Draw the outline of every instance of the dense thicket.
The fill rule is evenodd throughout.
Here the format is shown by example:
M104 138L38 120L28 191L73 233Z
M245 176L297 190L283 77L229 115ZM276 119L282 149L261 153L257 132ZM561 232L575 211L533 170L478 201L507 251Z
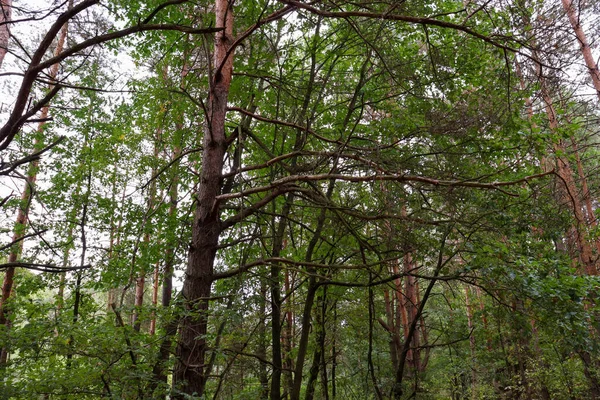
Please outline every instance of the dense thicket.
M0 138L0 212L3 220L0 315L0 399L166 398L177 399L383 399L387 398L476 399L600 399L597 290L600 247L596 214L599 183L597 179L598 69L593 57L597 10L587 2L479 1L354 2L153 0L148 2L83 0L45 5L1 1L0 36L2 94Z

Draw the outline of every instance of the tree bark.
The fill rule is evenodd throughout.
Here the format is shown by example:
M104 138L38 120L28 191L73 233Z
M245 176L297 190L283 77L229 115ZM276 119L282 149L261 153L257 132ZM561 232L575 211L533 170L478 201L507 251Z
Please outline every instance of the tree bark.
M572 0L561 0L570 23L578 40L583 57L597 95L600 101L600 72L597 64L593 56L586 36L581 25L580 16L576 12L575 6Z
M297 354L295 369L293 386L290 399L295 400L299 400L302 385L303 369L308 347L308 342L311 325L311 315L316 293L318 288L315 268L306 268L309 275L308 285L302 317L302 329ZM323 208L318 217L316 228L307 248L305 259L308 263L312 262L315 249L321 237L327 214L327 209ZM326 194L326 198L331 199L335 185L335 180L330 180Z
M20 258L23 247L23 238L26 232L26 227L31 203L39 168L39 159L31 163L28 170L25 186L22 193L20 206L13 232L13 242L16 242L11 249L8 259L8 263L15 262ZM9 326L7 303L12 294L14 282L15 268L10 266L6 271L2 288L2 293L0 299L0 325ZM41 122L38 125L34 147L34 152L42 148L44 130L49 113L49 106L47 105L42 108L40 118ZM68 30L68 23L65 23L61 28L54 54L55 56L60 54L64 47ZM0 3L2 7L2 18L6 18L5 21L10 20L10 12L11 0L4 0ZM0 349L0 366L6 365L8 356L8 350L5 346ZM59 64L54 64L50 67L49 76L51 81L56 81L58 73ZM6 36L9 35L8 30L8 24L0 25L0 40L4 39L4 28L6 28ZM0 65L5 54L6 48L3 54L0 47ZM72 0L67 4L70 9L72 6ZM51 83L50 90L55 86ZM8 42L8 36L5 38Z
M281 268L277 263L273 263L270 269L271 315L272 313L271 324L272 356L273 369L271 381L270 400L281 400L281 378L283 367L282 347L281 345L282 337L281 333L282 329L281 317L282 313L281 285L280 278L280 272ZM287 197L281 213L281 216L275 230L272 252L272 257L279 257L283 248L283 237L285 232L286 220L291 209L294 199L294 193L289 193Z
M205 368L207 317L213 274L214 262L221 230L219 205L216 199L221 191L224 156L227 146L225 130L225 118L227 110L227 102L233 67L233 51L228 53L233 42L233 13L232 2L225 0L215 0L215 26L224 29L215 35L214 60L214 73L211 78L210 91L208 102L207 129L203 137L202 167L196 201L195 215L192 230L192 242L189 250L187 267L182 291L186 311L181 323L181 334L178 345L177 354L178 359L174 374L174 385L187 395L202 395L206 383Z
M12 0L0 0L0 67L1 67L6 54L8 50L8 46L10 38L10 24L12 13Z

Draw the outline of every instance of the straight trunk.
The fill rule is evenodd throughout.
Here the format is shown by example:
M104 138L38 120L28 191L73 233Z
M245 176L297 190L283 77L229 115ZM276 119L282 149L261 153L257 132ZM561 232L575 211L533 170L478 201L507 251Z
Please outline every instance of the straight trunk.
M294 326L293 309L293 292L290 276L290 272L287 268L284 273L284 291L286 295L284 321L285 321L282 339L282 352L284 357L283 364L283 369L285 380L285 393L291 393L293 390L293 386L294 378L292 372L294 369L294 361L292 353L293 347ZM284 249L286 245L286 241L284 241Z
M8 45L10 37L10 24L12 12L12 0L0 0L0 67L1 67L6 54L8 49Z
M316 293L318 288L315 269L311 267L306 269L309 276L307 292L302 317L302 329L297 354L294 377L293 388L291 395L291 400L299 400L302 383L304 362L307 353L309 336L311 325L311 315ZM322 208L318 218L316 228L307 248L305 259L307 263L312 262L315 249L321 237L327 214L327 208ZM330 180L326 196L327 200L331 198L335 185L335 180Z
M306 391L305 400L313 400L319 373L319 369L324 349L325 334L324 329L324 317L321 312L317 312L316 315L315 327L316 333L316 343L311 364ZM317 304L322 305L324 301L323 296L317 296Z
M144 254L136 281L135 291L134 310L132 317L133 326L136 331L140 331L141 325L139 318L139 314L143 306L146 275L146 269L149 259L148 255L150 251L150 229L151 223L149 220L155 206L156 188L156 180L153 180L150 185L147 206L147 218L144 225L145 234L144 232L143 250ZM158 128L154 143L154 160L158 160L159 148L159 142L161 141L162 129ZM158 275L156 266L154 276L153 301L156 305L158 289ZM154 177L156 173L156 167L153 167L151 176ZM153 331L154 327L152 325L149 330Z
M398 352L401 348L400 345L400 340L398 334L398 327L395 323L394 315L394 308L393 297L390 297L389 291L386 287L384 290L384 300L386 313L387 325L385 328L390 336L389 343L390 352L393 369L396 370L398 367Z
M465 301L467 316L468 327L470 332L469 341L470 345L471 361L471 367L472 371L471 376L471 389L472 399L477 399L477 370L475 365L476 355L476 348L475 337L473 333L474 326L472 304L470 300L469 293L470 289L467 285L465 288Z
M203 139L202 167L197 195L195 213L192 231L192 242L189 249L188 262L182 293L185 303L186 312L181 321L181 333L177 351L177 363L174 374L174 383L184 394L202 396L206 382L205 369L206 340L209 299L213 277L214 262L221 232L219 205L216 199L221 191L224 156L227 147L225 129L228 93L232 77L233 53L228 54L232 43L233 19L232 3L226 0L215 0L215 26L225 28L215 35L214 74L211 78L211 83L208 104L208 126Z
M273 263L270 270L271 311L272 315L271 328L272 352L272 357L273 369L271 381L270 400L281 400L281 377L283 369L283 365L282 348L281 344L282 340L282 325L281 321L282 309L280 273L281 268L277 263ZM272 221L275 229L272 251L272 257L280 257L283 246L283 237L285 232L286 222L294 200L294 193L289 193L284 204L279 221L275 228L275 220Z
M258 344L257 355L261 361L259 363L259 380L261 388L260 399L265 400L269 399L269 381L267 367L267 363L261 360L267 360L267 348L268 344L267 333L267 326L266 319L267 321L266 309L267 303L266 303L268 287L266 279L261 279L260 285L259 308L259 316L260 320L258 330L259 342Z
M29 211L39 168L39 160L35 160L29 166L26 183L22 193L20 206L13 232L13 242L15 242L11 249L8 259L9 264L15 262L20 258L23 246L23 238L25 234ZM11 267L6 270L0 298L0 325L9 326L7 301L8 302L12 294L14 282L15 268ZM43 138L44 130L49 113L49 105L42 108L40 118L41 122L38 125L33 152L43 149ZM68 24L65 23L60 32L54 55L59 55L63 50L68 30ZM3 0L0 4L2 7L2 17L5 21L10 20L11 0ZM5 346L0 349L0 368L6 364L8 357L8 350ZM49 76L51 82L56 80L58 73L59 64L54 64L50 67ZM0 40L4 40L5 34L8 42L8 24L0 25ZM0 42L0 65L6 52L6 47L2 53L2 42ZM70 9L72 6L72 0L67 4ZM54 85L50 85L50 89L54 87Z
M108 258L109 262L113 260L113 254L115 247L119 247L121 238L121 228L123 220L123 210L122 208L120 214L118 217L118 222L115 226L115 214L111 214L109 243ZM107 315L113 315L113 305L116 305L117 299L117 288L112 287L108 290L107 297ZM117 179L116 178L118 165L115 162L114 168L114 172L112 194L112 198L113 204L115 199ZM123 185L123 189L121 195L121 205L125 201L127 185Z
M156 309L158 302L158 294L160 286L160 263L156 262L153 273L152 299L151 300L153 308ZM151 320L150 318L149 334L154 336L156 329L156 315L155 311L152 311Z

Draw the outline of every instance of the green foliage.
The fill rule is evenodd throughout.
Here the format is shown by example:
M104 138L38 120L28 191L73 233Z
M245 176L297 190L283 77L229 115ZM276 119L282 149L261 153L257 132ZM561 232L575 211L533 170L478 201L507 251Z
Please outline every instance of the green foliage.
M394 388L402 386L404 398L473 399L589 397L600 357L598 345L598 277L582 274L580 237L592 244L595 259L598 226L576 218L559 178L551 174L532 179L556 160L570 163L583 211L586 198L578 161L594 201L597 196L597 106L569 98L572 88L558 76L551 75L559 128L550 128L540 97L542 86L526 69L518 74L514 64L524 62L511 48L530 56L532 26L521 26L524 12L535 14L539 4L476 4L447 1L301 3L331 13L344 11L356 14L334 19L298 7L284 16L257 23L286 5L275 1L236 2L234 35L249 34L233 52L234 74L227 100L227 147L222 169L223 189L211 212L218 213L222 227L217 252L207 314L183 307L182 280L191 279L195 272L186 270L203 159L202 141L212 117L209 102L215 72L212 37L173 30L154 30L114 41L82 58L69 58L61 64L69 85L103 90L64 90L52 103L53 120L40 131L41 144L65 138L42 158L26 232L43 232L26 242L21 260L66 268L90 267L64 274L35 274L19 269L8 306L10 325L0 325L0 346L9 350L8 364L0 367L1 397L11 399L149 399L178 393L172 378L178 337L173 327L184 317L207 322L205 369L209 375L204 396L182 395L187 398L267 399L278 355L282 357L281 392L289 396L295 374L303 374L299 396L319 398L367 399L391 398ZM165 5L151 22L197 28L215 26L213 3L202 1ZM98 19L99 29L138 25L162 2L109 1ZM9 155L27 155L34 147L34 135L27 130L16 137ZM112 67L111 54L130 56L134 77L124 78ZM1 214L9 227L22 203L16 197L4 203ZM396 371L406 340L409 352L401 382ZM145 277L143 306L136 306L136 285ZM169 268L174 268L174 290L152 293L170 281ZM90 35L78 18L74 38ZM161 305L162 295L173 296L167 308ZM415 320L415 339L406 338ZM283 348L277 356L273 339Z

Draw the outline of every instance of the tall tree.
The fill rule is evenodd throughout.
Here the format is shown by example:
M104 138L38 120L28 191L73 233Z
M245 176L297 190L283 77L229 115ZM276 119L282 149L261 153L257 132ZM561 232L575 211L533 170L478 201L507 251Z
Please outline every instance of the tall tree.
M8 51L8 47L10 39L10 27L12 11L12 0L2 0L0 3L0 66L1 66Z

